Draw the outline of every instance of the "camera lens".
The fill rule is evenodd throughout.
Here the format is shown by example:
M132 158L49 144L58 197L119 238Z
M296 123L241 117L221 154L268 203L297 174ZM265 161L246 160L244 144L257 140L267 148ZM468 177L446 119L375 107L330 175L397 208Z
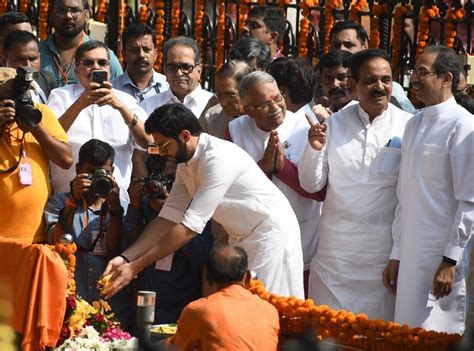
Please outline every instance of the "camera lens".
M23 103L19 104L16 104L16 108L15 115L18 120L22 122L31 126L35 126L39 124L42 120L42 116L41 112L32 105L28 103Z

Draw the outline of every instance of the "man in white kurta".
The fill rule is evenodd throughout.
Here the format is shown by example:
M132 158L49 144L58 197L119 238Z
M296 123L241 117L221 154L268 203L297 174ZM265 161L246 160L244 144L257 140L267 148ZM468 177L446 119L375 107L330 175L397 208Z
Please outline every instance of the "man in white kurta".
M199 122L190 110L180 104L171 104L160 107L152 114L146 123L146 130L152 134L162 154L178 163L176 179L158 219L152 221L132 247L126 250L121 257L114 258L105 273L113 272L111 288L105 293L107 298L124 286L142 269L149 263L165 257L176 250L184 242L202 231L207 222L211 218L220 224L229 235L229 244L239 246L245 249L249 258L249 266L265 284L267 290L281 295L303 297L303 263L299 230L297 219L287 199L269 180L247 153L236 145L200 132ZM173 136L164 136L165 128L181 123L183 130L173 130Z
M309 270L310 263L316 251L317 237L317 231L320 209L320 203L324 198L324 192L311 194L303 190L299 184L297 166L301 155L307 143L306 138L308 126L304 116L300 117L287 110L284 99L277 103L272 103L265 114L255 113L253 106L260 106L280 95L279 88L272 76L263 72L254 72L243 78L240 85L246 92L240 93L248 114L234 119L229 125L227 136L229 140L238 145L248 153L254 161L261 165L271 141L271 132L276 130L283 153L283 161L281 168L267 175L288 199L297 217L300 228L305 270ZM284 119L278 119L271 125L267 126L264 122L275 109L279 110Z
M464 248L473 232L474 210L474 116L457 104L451 92L458 85L453 76L459 76L460 67L453 50L443 47L433 47L426 50L419 58L411 79L418 99L426 103L426 108L414 115L407 125L403 145L398 190L400 209L397 213L397 230L391 258L400 261L396 289L396 300L395 321L414 327L453 333L463 333L466 301Z
M312 125L308 135L309 140L298 167L302 187L309 192L319 191L327 182L327 192L320 220L320 236L316 254L312 261L310 272L309 295L318 304L326 304L335 309L343 309L358 313L366 313L370 318L393 320L394 296L384 289L380 278L392 246L392 233L391 228L397 203L396 187L400 158L400 143L409 114L389 103L391 88L391 72L390 65L385 56L377 51L370 50L355 55L352 73L355 80L359 103L349 106L330 116L323 125ZM315 137L320 144L315 144Z

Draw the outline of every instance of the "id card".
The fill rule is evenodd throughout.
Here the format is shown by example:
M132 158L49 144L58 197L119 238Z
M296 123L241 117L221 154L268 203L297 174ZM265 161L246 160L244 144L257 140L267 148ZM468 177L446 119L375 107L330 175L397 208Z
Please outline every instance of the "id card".
M93 251L92 252L93 255L101 256L105 256L107 252L106 233L104 233L104 235L98 240L96 245ZM93 243L97 237L99 233L99 231L91 231L92 241Z
M31 165L27 159L25 159L20 162L19 167L19 176L20 184L27 186L33 184L32 166Z

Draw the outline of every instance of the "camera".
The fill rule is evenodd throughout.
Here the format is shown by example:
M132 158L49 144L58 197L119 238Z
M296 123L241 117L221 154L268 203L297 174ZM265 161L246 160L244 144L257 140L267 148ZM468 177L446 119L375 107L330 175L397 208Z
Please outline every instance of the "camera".
M109 178L108 179L107 172L103 169L96 169L93 173L89 173L87 178L91 180L91 186L89 191L95 195L104 198L109 194L113 187L113 185Z
M169 176L167 176L161 173L157 174L152 174L144 179L145 185L145 189L148 194L148 198L153 199L166 199L167 195L171 189L174 180Z
M42 116L41 112L33 106L34 104L28 91L32 82L37 78L38 74L33 68L26 66L17 67L17 73L14 79L13 88L14 93L13 97L15 112L15 117L17 121L20 121L30 126L36 126L41 122Z

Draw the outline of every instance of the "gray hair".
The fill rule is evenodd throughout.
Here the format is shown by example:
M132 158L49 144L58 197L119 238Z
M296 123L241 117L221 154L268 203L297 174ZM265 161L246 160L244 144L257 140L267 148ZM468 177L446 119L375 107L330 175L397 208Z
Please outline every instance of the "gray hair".
M194 64L197 65L200 63L200 57L199 50L195 41L195 40L192 39L188 37L183 36L179 36L174 38L173 38L166 41L163 46L163 58L165 63L166 63L167 57L167 52L173 47L178 46L191 48L194 52Z
M247 75L240 81L239 88L239 95L242 100L247 101L247 92L253 87L258 84L268 83L272 83L277 84L276 81L269 73L260 71L256 71Z

